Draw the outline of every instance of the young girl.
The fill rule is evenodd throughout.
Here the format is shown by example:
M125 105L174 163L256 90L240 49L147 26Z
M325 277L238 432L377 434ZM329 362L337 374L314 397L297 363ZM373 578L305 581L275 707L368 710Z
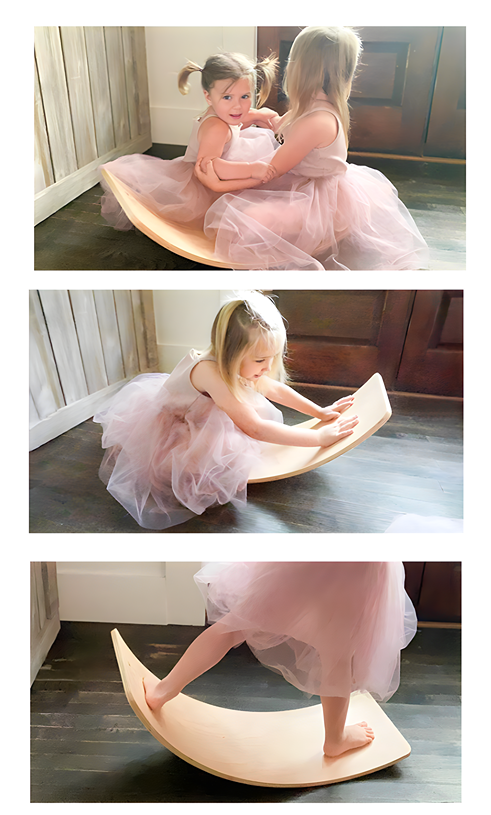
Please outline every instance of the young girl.
M102 446L107 449L99 471L109 491L144 528L161 529L180 523L212 506L230 501L239 506L245 504L247 482L250 470L260 457L263 442L313 447L326 447L352 433L358 422L358 417L343 418L339 416L353 403L353 396L342 398L329 407L322 409L287 386L283 360L286 349L286 334L282 318L271 300L257 292L251 292L222 306L213 323L210 348L203 353L192 350L170 374L144 374L137 377L119 392L108 407L93 418L104 427ZM269 400L329 422L325 427L315 430L284 426L281 413Z
M190 73L201 72L201 84L208 107L204 114L194 121L189 144L184 156L168 162L152 156L136 154L121 157L103 166L132 189L139 199L154 212L174 221L203 228L203 216L219 195L201 184L194 174L195 161L212 157L222 157L222 178L254 179L261 180L267 174L269 161L278 145L272 131L273 123L278 120L277 113L268 109L256 110L251 107L253 93L259 84L259 106L268 97L276 74L276 58L268 58L255 65L242 54L224 53L209 57L203 68L190 61L179 73L178 86L182 94L188 94ZM105 193L102 199L102 216L114 227L121 230L131 229L132 225L104 180L101 180ZM235 161L234 174L227 173L223 166L230 161Z
M342 27L308 27L294 40L285 74L285 89L289 97L290 109L276 126L285 141L271 157L269 174L265 176L266 184L256 179L229 181L223 170L223 162L199 157L195 171L201 182L217 193L225 193L207 211L204 226L205 234L216 239L215 249L218 255L229 258L231 265L240 264L252 268L374 270L405 270L426 268L428 261L428 247L392 184L379 171L346 163L349 125L348 99L362 44L352 29Z
M218 571L209 563L194 577L206 598L208 619L214 624L197 637L165 679L145 684L146 701L151 709L156 710L178 694L187 684L217 663L232 648L245 640L261 663L282 675L298 689L321 696L325 725L324 754L334 757L352 749L368 746L376 734L365 721L346 726L346 718L351 692L366 689L377 699L385 701L395 692L399 683L400 650L406 646L416 632L416 616L411 602L404 590L404 571L402 563L295 562L291 563L227 563Z

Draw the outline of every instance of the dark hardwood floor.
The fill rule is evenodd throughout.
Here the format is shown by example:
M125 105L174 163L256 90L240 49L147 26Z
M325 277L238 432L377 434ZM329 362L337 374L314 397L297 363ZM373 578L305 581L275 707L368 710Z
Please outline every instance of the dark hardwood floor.
M138 231L119 232L106 225L100 214L100 198L103 190L97 184L35 227L35 269L76 271L91 270L194 270L211 268L190 261L166 250ZM414 162L399 162L383 159L361 160L356 158L356 163L368 164L375 168L379 167L398 189L401 200L406 204L430 248L430 270L464 270L465 264L465 167ZM148 153L161 157L169 155L168 150L162 153L163 145L155 145ZM184 148L175 148L170 156L182 154Z
M402 514L462 518L463 482L462 412L459 400L409 397L399 394L390 394L393 416L384 427L358 447L319 469L284 480L248 486L248 506L241 511L230 504L210 509L203 514L167 531L174 533L215 532L384 532L391 523ZM101 427L89 420L30 453L30 532L83 532L134 533L155 531L142 529L108 493L97 475L102 453L100 445ZM324 397L308 388L297 389L319 403L329 404L341 395L326 388ZM283 409L286 423L293 424L303 419L294 411Z
M160 745L137 719L126 701L110 639L111 623L64 623L32 687L32 751L31 770L33 803L81 802L128 803L212 802L273 803L288 802L431 803L460 801L460 630L423 628L402 653L401 683L397 693L382 707L411 744L412 754L402 762L363 778L325 787L283 790L253 787L219 779L184 762ZM230 652L220 664L188 686L186 693L203 701L225 707L260 711L290 709L318 703L318 697L309 698L257 662L245 644ZM140 660L159 676L165 675L202 628L186 626L121 625L117 628Z

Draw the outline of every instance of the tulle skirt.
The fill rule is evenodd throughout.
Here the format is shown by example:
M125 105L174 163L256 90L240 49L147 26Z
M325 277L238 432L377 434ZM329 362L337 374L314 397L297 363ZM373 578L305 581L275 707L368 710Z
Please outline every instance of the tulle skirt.
M250 470L261 456L261 444L241 431L224 412L217 407L211 398L201 394L187 409L180 406L178 397L164 388L168 374L144 374L135 378L118 393L109 406L93 418L103 426L102 446L106 449L99 473L109 492L133 517L143 528L162 529L181 523L213 506L232 502L239 507L246 503L246 486Z
M167 161L149 155L133 154L119 158L101 167L108 169L116 178L125 183L145 206L157 215L181 224L202 228L204 215L219 195L204 187L194 175L194 164L181 157ZM101 202L101 214L108 224L121 231L132 229L133 225L124 212L104 178L100 182L104 192Z
M414 608L404 589L404 571L402 563L360 563L332 562L310 563L250 563L208 564L194 577L205 598L208 618L225 631L239 632L261 663L280 674L294 686L310 694L345 697L355 690L368 690L376 699L384 701L391 697L399 685L400 652L414 636L417 622Z
M123 156L102 166L130 188L143 205L159 216L177 223L201 229L206 212L220 196L201 184L194 174L194 163L199 147L196 134L194 135L185 156L169 160L163 160L149 155L135 154ZM247 128L234 136L225 148L223 158L230 161L242 161L271 160L277 144L271 131L259 128ZM132 226L103 177L101 182L104 192L101 202L101 214L110 225L119 230L130 230Z
M399 199L396 188L377 170L348 164L345 173L309 178L290 172L266 185L239 193L225 193L211 205L205 216L204 231L209 238L215 238L215 252L221 257L229 258L231 265L244 265L251 268L274 268L288 270L409 270L426 268L429 261L428 248L408 210Z

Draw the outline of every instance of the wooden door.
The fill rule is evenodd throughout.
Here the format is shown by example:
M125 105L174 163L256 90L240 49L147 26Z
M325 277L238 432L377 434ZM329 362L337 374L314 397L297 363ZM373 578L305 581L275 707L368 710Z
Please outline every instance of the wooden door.
M355 27L363 42L362 59L354 81L350 100L352 125L350 139L350 153L376 153L404 156L438 156L459 158L465 155L465 28L459 27L395 26ZM272 51L280 56L280 77L278 87L273 90L266 104L282 113L286 110L286 98L281 90L284 70L292 43L302 27L258 27L258 57L266 56Z
M406 577L406 590L416 609L418 620L426 622L449 623L461 623L461 562L404 562Z
M462 361L463 355L462 332L462 292L396 290L342 291L308 291L274 290L279 310L287 320L289 368L296 383L343 386L351 388L360 387L375 371L381 374L388 390L455 396L462 396Z
M142 371L155 370L157 363L152 291L129 291L41 290L30 292L30 449L34 449L90 417L127 380Z
M313 384L326 384L351 387L359 387L377 370L383 377L388 388L395 379L410 317L414 294L410 291L276 291L278 308L287 321L289 365L295 381Z
M461 397L463 392L463 291L424 290L416 292L410 321L398 372L394 385L396 390Z
M444 27L429 120L424 152L425 156L434 156L458 158L464 158L466 154L466 29L462 27Z

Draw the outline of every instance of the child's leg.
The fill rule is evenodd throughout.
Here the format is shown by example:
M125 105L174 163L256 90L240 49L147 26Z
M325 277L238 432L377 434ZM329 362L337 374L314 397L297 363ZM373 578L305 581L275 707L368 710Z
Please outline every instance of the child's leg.
M219 662L233 646L240 643L243 638L239 632L226 630L218 623L203 631L190 645L176 665L162 681L155 680L155 683L145 682L145 695L148 706L153 710L157 710L171 699L178 695L185 686Z
M349 705L349 697L321 697L324 717L325 735L324 752L326 756L335 757L349 750L367 745L374 739L374 732L364 721L347 727L345 723Z

